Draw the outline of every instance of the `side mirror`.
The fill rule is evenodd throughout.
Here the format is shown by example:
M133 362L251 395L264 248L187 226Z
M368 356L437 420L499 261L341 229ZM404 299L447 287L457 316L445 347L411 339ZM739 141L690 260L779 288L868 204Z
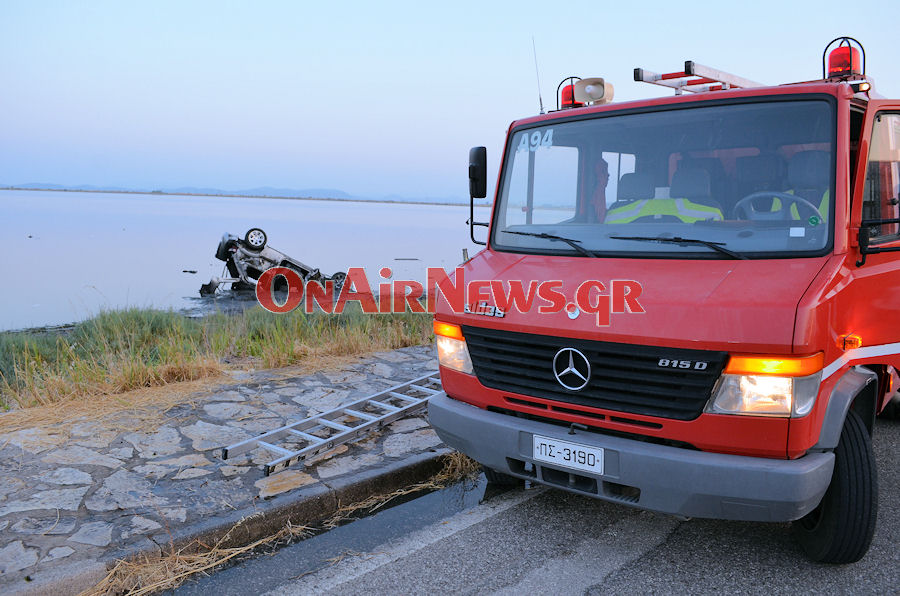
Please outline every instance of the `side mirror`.
M474 200L477 198L485 198L487 193L486 189L487 185L487 181L486 148L482 146L472 148L469 153L469 164L468 168L470 199L470 215L468 223L470 228L470 238L473 243L482 245L486 245L485 241L476 240L474 233L474 226L489 227L488 223L474 221Z
M487 177L486 148L482 146L470 148L469 157L469 164L468 169L470 196L472 199L477 198L486 198Z
M479 226L484 228L489 227L487 223L475 221L475 199L484 199L487 195L487 150L483 147L472 147L469 152L469 236L474 244L480 244L486 246L488 242L484 242L475 239L475 226Z
M900 252L900 247L889 247L871 246L871 235L870 226L879 226L889 224L900 224L900 218L894 218L890 219L880 219L864 220L860 222L860 227L858 233L858 247L861 257L856 263L857 268L865 265L867 254L876 254L888 252Z
M858 231L858 248L861 258L856 262L856 266L859 267L863 266L866 262L866 257L869 251L870 237L870 228L865 225L861 225Z

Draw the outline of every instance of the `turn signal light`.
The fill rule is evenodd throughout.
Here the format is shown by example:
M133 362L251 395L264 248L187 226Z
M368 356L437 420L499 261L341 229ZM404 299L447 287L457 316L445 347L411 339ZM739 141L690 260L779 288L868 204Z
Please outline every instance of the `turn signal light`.
M438 336L448 337L453 339L464 340L460 326L458 325L442 322L435 320L433 323L433 330L435 335Z
M838 338L838 347L844 350L856 349L862 346L862 341L861 337L855 334L847 334L849 335L844 335Z
M778 375L796 377L808 376L821 370L824 365L824 354L820 352L812 356L804 357L756 356L731 356L725 371L728 374L749 374Z

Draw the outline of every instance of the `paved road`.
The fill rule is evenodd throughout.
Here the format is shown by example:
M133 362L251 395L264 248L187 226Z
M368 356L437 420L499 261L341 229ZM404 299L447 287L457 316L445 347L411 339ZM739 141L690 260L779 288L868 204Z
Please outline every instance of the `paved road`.
M507 491L471 506L472 495L429 495L430 503L414 502L384 513L384 520L365 520L340 528L344 536L321 536L224 572L186 591L215 589L220 596L230 593L311 594L489 593L500 594L542 593L563 594L646 593L809 593L900 594L900 422L878 421L875 440L880 476L880 517L872 549L862 562L847 566L830 566L808 562L790 537L789 525L697 520L683 521L547 489ZM448 506L447 500L457 499L457 506Z

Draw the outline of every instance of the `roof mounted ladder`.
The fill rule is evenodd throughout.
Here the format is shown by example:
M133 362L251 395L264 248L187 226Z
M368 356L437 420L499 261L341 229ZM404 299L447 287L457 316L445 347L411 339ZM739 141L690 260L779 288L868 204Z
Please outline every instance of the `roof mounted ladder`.
M315 416L295 422L229 446L222 450L223 461L261 447L276 456L264 466L265 477L273 472L287 467L292 463L302 463L306 460L340 445L357 439L394 421L424 409L429 398L442 390L438 373L431 373Z
M692 61L685 61L683 71L670 73L660 74L640 68L634 68L634 81L645 82L675 89L675 95L681 95L683 91L702 92L739 88L760 87L765 85L705 66Z

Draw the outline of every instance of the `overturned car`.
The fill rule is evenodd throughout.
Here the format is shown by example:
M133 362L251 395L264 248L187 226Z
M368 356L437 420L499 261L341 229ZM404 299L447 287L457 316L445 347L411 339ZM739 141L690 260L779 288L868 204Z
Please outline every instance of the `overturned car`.
M224 234L216 250L215 257L225 263L222 277L214 277L200 288L200 296L214 295L221 285L231 283L230 289L234 291L254 290L258 279L266 269L278 266L290 268L299 273L304 282L313 281L322 282L332 280L336 292L340 290L346 277L345 272L337 272L330 276L324 275L316 268L311 267L267 245L267 236L261 228L250 228L242 239L232 234Z

